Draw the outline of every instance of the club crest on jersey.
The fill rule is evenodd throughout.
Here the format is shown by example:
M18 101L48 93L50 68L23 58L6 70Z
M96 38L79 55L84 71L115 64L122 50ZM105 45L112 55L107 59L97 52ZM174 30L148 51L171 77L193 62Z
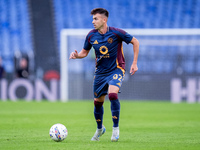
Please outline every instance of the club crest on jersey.
M93 44L98 44L98 41L96 39Z
M108 40L108 43L112 43L113 41L113 39L112 38L108 38L107 42Z

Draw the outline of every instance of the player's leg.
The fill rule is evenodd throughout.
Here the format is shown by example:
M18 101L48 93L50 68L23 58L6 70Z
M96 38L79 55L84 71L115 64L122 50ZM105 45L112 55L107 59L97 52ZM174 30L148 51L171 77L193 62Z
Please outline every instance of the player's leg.
M123 78L124 80L124 75L122 70L118 69L113 72L112 80L109 81L109 87L108 92L109 90L109 94L108 96L111 103L111 110L113 122L113 131L111 139L111 141L118 141L119 137L119 126L120 110L120 103L118 97L119 90L122 84Z
M118 127L119 125L120 108L120 103L118 97L119 87L112 85L110 85L109 88L109 94L108 96L111 103L111 108L113 123L113 127Z
M119 125L120 109L120 103L118 97L119 87L112 85L110 85L109 88L109 94L108 96L111 103L111 109L113 124L113 130L111 138L111 141L118 141L119 139Z
M106 129L103 125L103 112L104 114L103 104L105 99L105 95L100 96L102 97L96 98L94 100L94 115L97 125L97 129L94 135L91 140L94 141L99 141L99 137L103 135L105 133Z
M97 124L97 128L100 129L102 128L103 118L104 110L103 105L105 98L106 95L102 95L102 96L98 98L94 98L94 116Z
M106 129L105 128L103 125L103 116L104 110L103 105L105 98L106 95L108 90L108 86L106 78L103 76L96 76L94 80L93 88L94 92L94 115L97 125L97 129L94 135L91 140L94 141L98 141L100 136L104 134Z

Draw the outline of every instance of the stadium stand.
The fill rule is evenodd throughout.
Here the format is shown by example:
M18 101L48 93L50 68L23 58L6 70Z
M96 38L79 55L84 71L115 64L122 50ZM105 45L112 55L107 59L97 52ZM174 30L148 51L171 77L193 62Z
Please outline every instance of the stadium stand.
M122 0L124 1L118 0L113 0L109 1L105 0L98 1L92 0L82 0L84 1L76 0L54 0L57 23L58 27L63 28L91 28L91 18L89 15L91 10L96 7L103 7L109 10L110 14L109 23L111 26L115 26L121 28L200 28L200 21L199 17L200 13L200 7L199 9L200 1L198 0L159 0L161 1L153 0L142 0L138 1Z
M0 56L2 57L4 65L5 65L6 72L12 72L14 68L14 53L17 51L25 52L32 51L31 35L29 19L29 15L28 11L27 0L1 0L0 3Z
M200 28L200 0L145 0L136 1L124 0L103 0L99 1L95 0L52 0L54 6L58 43L59 46L59 35L62 28L92 28L90 12L94 7L103 7L109 10L110 14L108 25L123 28ZM0 53L6 65L6 72L13 72L13 56L15 51L19 50L23 52L33 51L33 48L31 40L31 32L28 5L28 0L0 0ZM146 59L147 55L154 57L158 55L162 57L169 55L169 56L173 55L173 60L177 57L185 57L187 47L180 51L175 47L171 46L169 51L169 47L159 47L160 52L155 52L153 46L151 52L145 49L146 52L141 54L142 63L140 64L145 66L146 63L151 63L151 57ZM190 47L190 58L184 62L179 62L184 68L188 68L188 66L195 66L188 69L184 70L189 73L200 73L199 47ZM163 70L162 60L158 60L158 62L154 64L156 69L151 73L162 73L166 72L170 73L174 71L175 66L168 60L166 60L166 69ZM142 67L141 73L148 73L148 68Z
M144 0L138 1L122 0L124 1L118 0L112 1L102 0L101 3L99 1L89 0L80 1L78 0L71 0L67 1L63 0L54 0L55 7L55 11L57 26L57 34L59 35L61 29L66 28L92 28L90 12L93 8L98 7L103 7L109 10L110 14L108 25L123 28L200 28L200 20L199 18L200 10L198 6L200 5L200 0L162 0L158 1L154 0ZM152 46L147 50L146 48L142 48L145 52L140 55L142 62L140 62L141 68L139 73L177 73L177 63L182 68L184 73L199 73L198 60L199 55L197 52L199 51L199 47L186 47L180 50L177 46ZM153 70L150 70L146 67L148 63L155 67ZM191 52L188 60L185 60L187 53L188 48ZM173 37L175 40L180 38L178 36L177 37ZM168 39L172 37L166 37L163 39ZM159 58L155 62L155 58ZM187 38L186 36L181 38ZM195 37L198 39L200 37Z

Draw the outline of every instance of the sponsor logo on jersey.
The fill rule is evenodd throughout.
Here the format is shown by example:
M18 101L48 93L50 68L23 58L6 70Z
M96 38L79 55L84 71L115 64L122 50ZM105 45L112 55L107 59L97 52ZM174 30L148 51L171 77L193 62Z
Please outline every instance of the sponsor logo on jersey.
M105 46L101 46L99 50L101 53L101 54L105 54L104 55L108 53L108 48Z

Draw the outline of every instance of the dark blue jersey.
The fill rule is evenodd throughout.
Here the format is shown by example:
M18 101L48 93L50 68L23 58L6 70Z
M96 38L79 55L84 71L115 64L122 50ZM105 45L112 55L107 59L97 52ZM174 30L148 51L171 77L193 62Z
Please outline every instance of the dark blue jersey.
M127 44L130 43L133 37L133 36L127 33L123 30L116 28L112 27L108 27L108 31L104 34L100 34L96 29L91 30L86 37L84 47L82 47L86 50L90 50L92 46L93 47L95 51L96 59L96 69L95 73L98 74L102 74L107 73L117 68L119 68L123 70L124 73L125 69L125 61L123 51L122 43L124 40Z

